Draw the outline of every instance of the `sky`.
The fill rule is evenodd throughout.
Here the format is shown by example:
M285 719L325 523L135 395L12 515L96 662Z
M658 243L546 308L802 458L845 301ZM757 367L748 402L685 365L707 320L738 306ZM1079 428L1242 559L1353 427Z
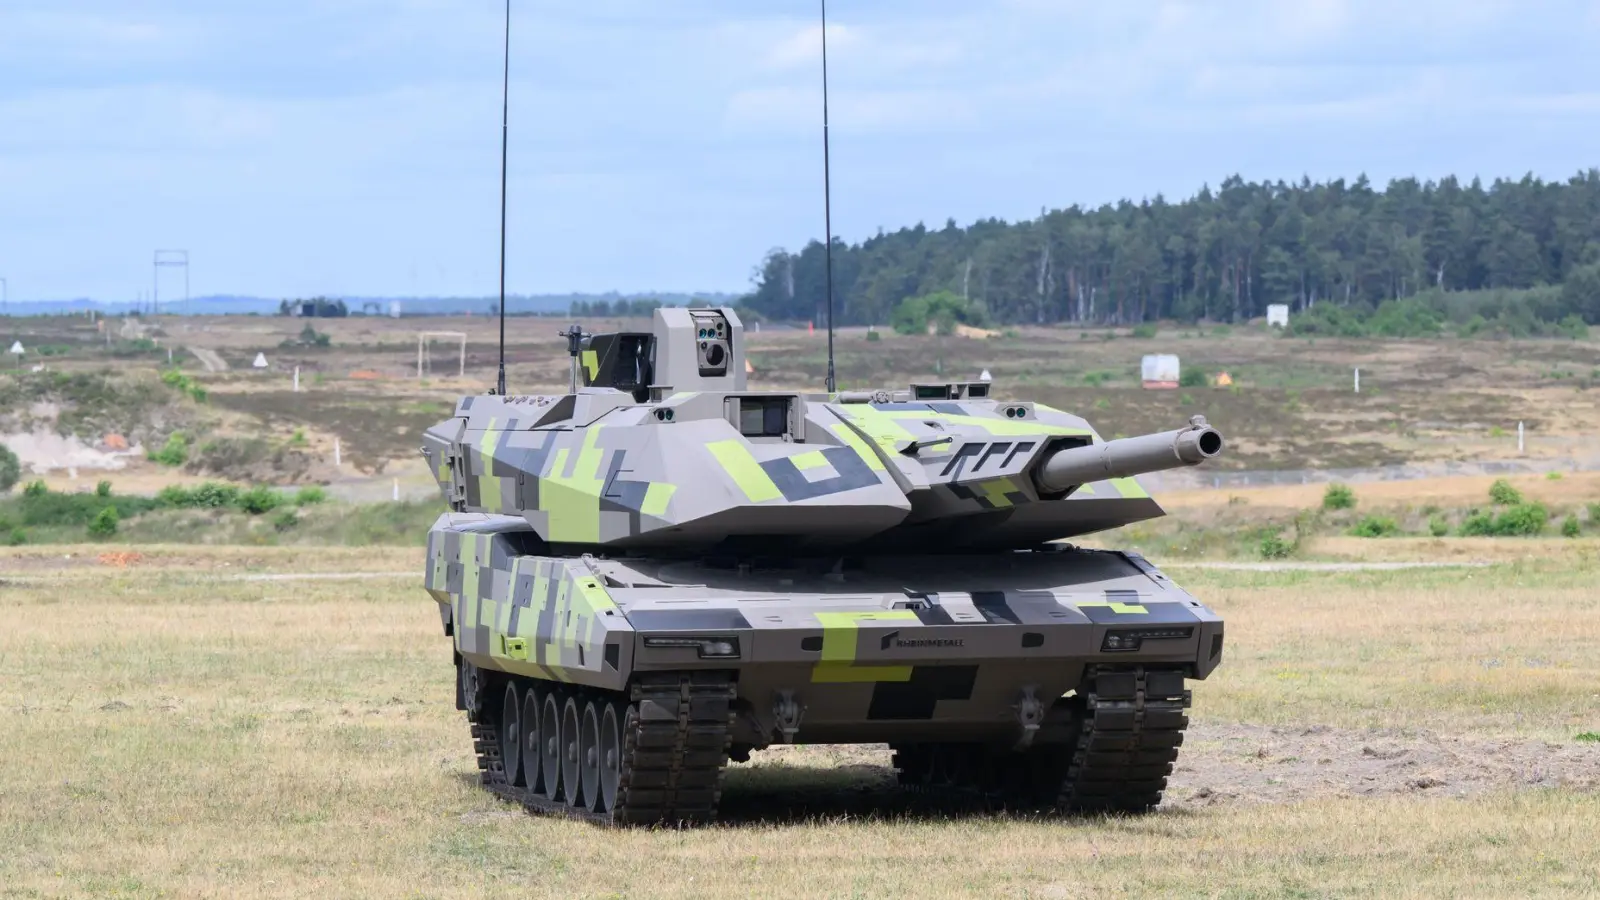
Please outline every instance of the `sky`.
M1600 160L1600 0L833 0L828 25L834 233L851 242L907 225L1034 217L1043 209L1163 196L1176 201L1236 173L1250 180L1352 177L1567 177ZM494 0L0 0L0 272L13 299L131 300L152 290L152 251L185 248L193 295L486 296L498 291L502 4ZM511 293L743 291L765 252L798 247L823 235L820 44L815 0L512 0L508 286ZM161 269L160 296L182 295L182 270Z

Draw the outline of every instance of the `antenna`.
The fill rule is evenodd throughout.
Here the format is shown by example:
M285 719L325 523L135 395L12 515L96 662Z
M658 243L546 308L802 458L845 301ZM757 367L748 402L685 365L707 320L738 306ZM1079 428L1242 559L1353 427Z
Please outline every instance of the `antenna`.
M827 317L826 321L828 350L826 389L831 395L836 389L834 353L833 294L833 272L831 256L831 201L829 128L827 74L826 7L826 0L821 0L822 44L823 129L824 149L825 251Z
M506 395L505 342L506 297L505 283L506 261L506 229L508 146L509 53L511 1L506 0L505 13L505 40L503 80L502 156L500 244L499 299L499 352L497 396Z

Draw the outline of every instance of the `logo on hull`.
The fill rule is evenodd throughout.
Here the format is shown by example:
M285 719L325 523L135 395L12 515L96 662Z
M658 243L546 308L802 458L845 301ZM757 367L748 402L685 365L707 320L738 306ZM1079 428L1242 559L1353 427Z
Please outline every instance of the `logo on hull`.
M880 649L886 651L893 647L899 649L937 648L955 648L964 646L964 639L939 638L911 639L901 639L899 631L894 631L885 635L880 641Z

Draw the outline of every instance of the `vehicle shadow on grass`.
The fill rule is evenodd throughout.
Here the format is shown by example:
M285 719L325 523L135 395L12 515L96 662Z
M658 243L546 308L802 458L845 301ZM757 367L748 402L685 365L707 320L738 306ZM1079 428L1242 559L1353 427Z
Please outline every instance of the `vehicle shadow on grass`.
M1063 815L1049 809L1008 807L999 800L968 791L926 792L904 789L897 784L894 769L884 766L852 765L837 767L777 766L732 766L727 773L717 819L719 827L801 826L847 822L937 823L982 820L1058 822L1083 818ZM456 775L464 786L482 789L479 774L463 772Z
M726 777L717 821L725 826L814 824L819 822L854 821L937 822L981 818L987 819L1030 820L1054 818L1050 811L1009 809L998 801L973 792L925 792L903 789L897 783L894 769L885 766L849 765L838 767L781 766L731 767Z

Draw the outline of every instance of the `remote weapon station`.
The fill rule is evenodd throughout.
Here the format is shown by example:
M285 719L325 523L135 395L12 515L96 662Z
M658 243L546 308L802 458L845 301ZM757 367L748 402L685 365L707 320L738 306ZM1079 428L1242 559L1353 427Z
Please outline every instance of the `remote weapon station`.
M1010 805L1077 811L1140 811L1158 804L1187 725L1188 679L1205 679L1222 659L1222 620L1137 553L1082 550L1057 541L1163 515L1136 475L1197 464L1220 454L1224 439L1199 416L1176 431L1105 441L1082 418L1032 402L995 399L987 382L927 383L880 391L832 391L817 393L751 390L746 381L744 328L730 308L656 309L650 331L608 334L566 331L574 381L565 395L519 396L498 392L460 399L454 416L426 431L423 453L451 509L429 531L425 581L454 649L457 706L466 712L484 785L533 809L616 823L701 822L715 817L726 763L776 743L889 743L901 783L916 789L980 791Z

